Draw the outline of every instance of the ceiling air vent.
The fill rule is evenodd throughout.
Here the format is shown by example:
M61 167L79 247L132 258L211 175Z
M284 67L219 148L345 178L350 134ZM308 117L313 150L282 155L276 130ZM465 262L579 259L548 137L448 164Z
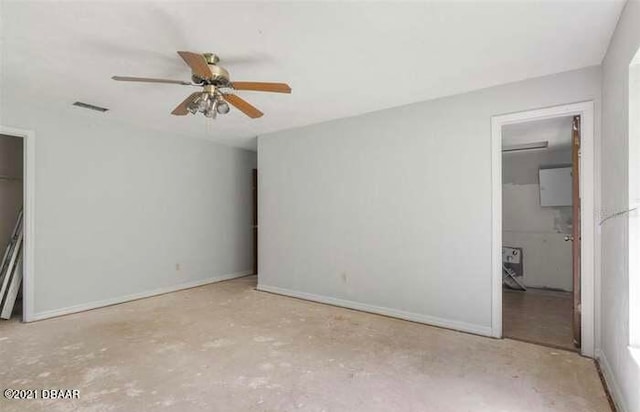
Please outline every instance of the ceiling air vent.
M100 112L105 112L110 109L97 106L82 102L77 101L72 104L76 106L83 108Z

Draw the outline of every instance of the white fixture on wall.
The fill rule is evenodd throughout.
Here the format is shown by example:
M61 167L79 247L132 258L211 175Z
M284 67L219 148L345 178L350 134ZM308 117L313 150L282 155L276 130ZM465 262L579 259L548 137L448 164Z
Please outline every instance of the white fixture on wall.
M542 207L553 206L572 206L572 167L563 167L559 168L539 169L540 195L540 202Z

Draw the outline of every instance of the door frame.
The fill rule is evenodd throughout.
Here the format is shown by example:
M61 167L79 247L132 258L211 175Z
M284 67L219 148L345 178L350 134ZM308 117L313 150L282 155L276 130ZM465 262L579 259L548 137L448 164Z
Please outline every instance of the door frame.
M582 102L492 116L491 120L492 188L492 337L502 338L502 175L502 126L530 121L577 115L581 116L582 127L580 161L579 167L581 180L580 193L582 201L581 206L581 298L582 315L581 320L581 353L585 356L594 357L596 341L596 300L599 290L596 280L598 276L596 249L597 236L596 229L596 218L597 196L599 185L599 168L597 171L596 153L594 107L593 101Z
M14 128L0 125L0 134L23 138L23 222L24 238L23 250L24 254L23 259L23 286L22 290L23 306L23 322L29 322L34 320L34 294L35 228L35 134L33 131Z
M253 168L252 171L252 232L253 240L252 238L253 248L253 269L254 275L258 275L258 229L258 172L257 168Z

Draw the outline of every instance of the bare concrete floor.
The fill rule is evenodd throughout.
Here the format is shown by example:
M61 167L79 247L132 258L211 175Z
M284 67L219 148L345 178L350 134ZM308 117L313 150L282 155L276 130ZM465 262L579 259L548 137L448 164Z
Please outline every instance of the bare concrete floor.
M14 321L0 325L0 387L5 388L61 388L80 389L80 400L36 401L0 400L0 411L396 411L509 411L565 411L569 412L609 411L609 406L593 362L574 353L510 340L496 340L254 291L255 277L248 277L60 318L25 325Z
M529 288L526 292L503 290L503 336L552 346L571 350L575 350L573 343L572 321L573 305L572 294L569 292L553 291Z

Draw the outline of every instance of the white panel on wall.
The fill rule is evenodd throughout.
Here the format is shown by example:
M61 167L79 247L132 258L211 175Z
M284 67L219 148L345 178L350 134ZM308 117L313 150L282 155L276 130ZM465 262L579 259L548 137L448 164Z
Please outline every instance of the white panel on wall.
M564 167L562 168L539 169L540 193L540 202L542 207L557 206L572 206L572 167Z

